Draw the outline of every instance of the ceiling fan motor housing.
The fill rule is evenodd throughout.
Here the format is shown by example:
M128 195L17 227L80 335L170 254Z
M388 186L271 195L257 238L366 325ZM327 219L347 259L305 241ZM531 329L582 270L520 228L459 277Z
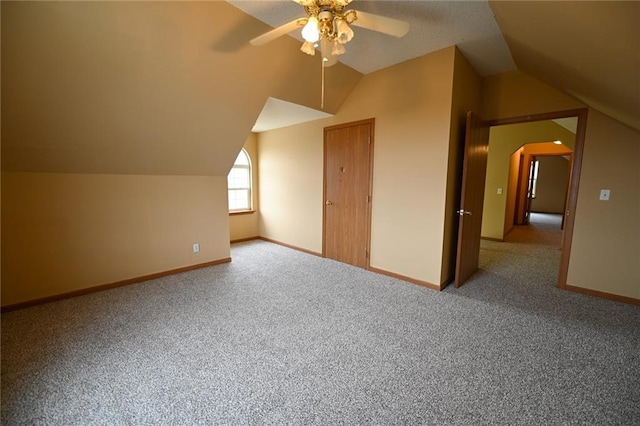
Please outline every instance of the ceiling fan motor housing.
M300 0L295 0L299 3L304 6L305 11L309 17L315 17L318 21L318 31L322 38L329 40L334 40L339 37L338 30L338 24L335 20L341 20L349 24L353 23L357 18L357 14L355 10L350 10L343 14L344 9L352 0L312 0L308 1ZM340 42L343 43L342 39Z
M294 0L299 4L304 7L306 12L311 16L318 16L319 13L323 11L329 11L333 13L341 13L344 9L352 0Z

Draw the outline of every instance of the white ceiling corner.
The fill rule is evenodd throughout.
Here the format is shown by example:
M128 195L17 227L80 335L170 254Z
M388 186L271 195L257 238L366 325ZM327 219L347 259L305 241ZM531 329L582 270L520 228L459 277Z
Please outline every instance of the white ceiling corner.
M576 117L565 117L567 118L553 119L552 121L568 130L573 133L576 134L577 130L577 126L578 118Z
M320 119L333 116L331 114L275 98L269 97L266 102L252 130L257 133Z

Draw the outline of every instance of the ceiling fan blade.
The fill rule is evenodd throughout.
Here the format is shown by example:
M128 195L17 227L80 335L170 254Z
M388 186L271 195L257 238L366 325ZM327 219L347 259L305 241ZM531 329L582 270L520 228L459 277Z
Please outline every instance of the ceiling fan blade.
M263 45L280 37L294 30L300 26L303 26L306 22L306 18L300 18L280 26L257 37L249 41L253 46L259 46Z
M358 11L356 11L357 19L350 24L400 38L404 36L409 31L410 25L408 22L369 13Z

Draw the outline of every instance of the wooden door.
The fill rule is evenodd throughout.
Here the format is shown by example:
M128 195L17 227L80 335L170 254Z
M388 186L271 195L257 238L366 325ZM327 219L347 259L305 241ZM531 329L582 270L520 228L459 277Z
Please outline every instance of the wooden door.
M473 113L468 111L467 117L461 199L458 213L460 217L458 232L458 240L455 279L455 286L460 287L478 268L485 184L488 153L489 131L489 126Z
M324 135L324 177L323 256L329 258L367 269L369 265L370 223L371 211L371 186L373 151L373 131L374 121L372 119L359 122L325 128Z

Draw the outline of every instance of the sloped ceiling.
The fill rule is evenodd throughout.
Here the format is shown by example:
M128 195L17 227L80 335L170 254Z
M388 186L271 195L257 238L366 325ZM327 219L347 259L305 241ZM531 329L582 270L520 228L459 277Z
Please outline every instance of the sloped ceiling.
M640 131L640 2L600 1L378 1L354 0L349 7L407 21L412 25L409 32L402 40L358 28L341 61L364 74L452 45L457 45L473 66L484 76L517 68L575 97L590 106ZM304 15L301 7L291 0L267 1L229 0L232 4L274 27ZM300 40L298 31L290 35Z
M492 1L491 6L498 24L506 40L518 68L572 95L586 104L640 131L640 2L603 1L549 2Z
M285 37L262 49L252 49L246 41L269 28L225 2L1 2L2 56L2 171L120 174L226 175L269 96L319 109L320 68L312 58L297 51L298 42ZM339 64L331 70L332 82L325 97L325 110L333 114L363 74Z
M259 48L248 45L248 40L272 28L227 3L214 2L0 2L2 25L2 170L7 171L38 171L84 173L185 174L224 176L269 97L319 109L320 69L316 60L298 51L300 42L287 36ZM379 64L380 59L397 63L428 52L419 48L456 44L483 75L514 66L509 57L503 62L506 44L519 68L640 131L640 2L444 2L416 1L370 2L355 0L360 9L411 21L413 35L400 40L361 29L344 59L364 73L392 63ZM340 63L331 68L325 111L333 114L363 74ZM449 39L449 28L469 28L459 39ZM296 7L293 1L262 2L275 10L277 2ZM495 23L486 20L487 10L495 14ZM458 8L459 13L447 14L441 8ZM393 43L383 48L376 40ZM450 25L450 18L463 20ZM486 33L480 27L493 29Z

